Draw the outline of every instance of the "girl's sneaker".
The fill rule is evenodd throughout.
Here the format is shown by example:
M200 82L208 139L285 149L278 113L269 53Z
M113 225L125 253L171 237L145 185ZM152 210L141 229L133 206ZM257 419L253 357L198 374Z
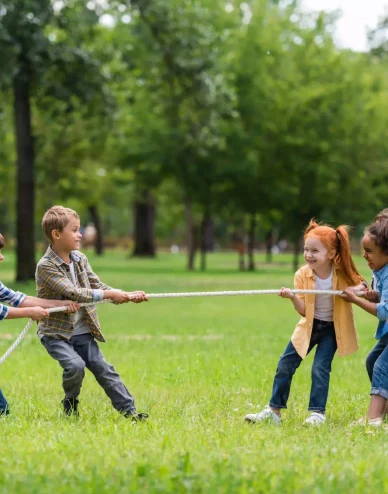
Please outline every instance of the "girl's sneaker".
M308 418L304 421L304 424L311 425L321 425L326 421L326 417L324 414L317 412L312 412Z
M262 422L267 421L279 425L281 424L281 417L274 412L272 410L268 405L264 410L256 414L249 414L245 416L245 421L249 422L250 423Z
M363 417L359 419L358 420L351 423L352 426L362 426L367 427L365 426L379 427L383 425L383 420L381 417L373 419L369 419L369 420L365 417Z

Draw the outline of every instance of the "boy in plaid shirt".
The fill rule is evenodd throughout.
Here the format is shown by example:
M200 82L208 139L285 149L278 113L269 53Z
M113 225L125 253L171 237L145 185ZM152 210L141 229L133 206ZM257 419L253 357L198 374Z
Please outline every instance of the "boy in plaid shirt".
M6 286L0 281L0 321L7 319L26 318L30 318L36 321L48 316L47 309L67 305L69 311L74 311L79 308L78 304L71 301L49 300L41 299L36 297L28 296L21 292L16 292ZM0 416L9 415L9 410L8 402L0 389ZM4 238L0 233L0 263L5 259L1 251L4 247ZM4 303L9 304L11 307L2 304Z
M112 365L107 363L96 341L105 341L101 332L95 305L81 308L76 314L54 313L38 324L38 335L47 351L63 368L62 383L65 395L63 402L64 412L68 415L77 414L78 399L85 373L85 367L91 371L111 401L115 409L125 416L135 421L142 421L149 416L144 413L137 413L134 400ZM140 291L128 292L113 289L100 281L97 275L93 272L86 256L79 251L81 237L79 216L74 210L60 206L54 206L45 213L42 222L42 228L51 244L37 266L36 274L37 294L46 298L67 298L80 303L90 303L108 299L120 304L131 301L137 303L147 300L145 293Z

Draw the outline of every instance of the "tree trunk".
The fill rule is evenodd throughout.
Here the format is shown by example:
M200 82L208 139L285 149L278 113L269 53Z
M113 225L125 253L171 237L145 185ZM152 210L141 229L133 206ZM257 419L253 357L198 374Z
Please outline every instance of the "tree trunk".
M241 271L245 271L245 254L243 253L239 253L239 270Z
M99 256L103 255L104 250L103 235L101 219L99 211L97 205L90 205L89 208L89 212L93 223L96 229L95 252Z
M214 226L214 217L209 214L207 217L206 226L204 234L204 240L207 253L208 252L212 252L214 249L215 238L214 231L215 227Z
M187 263L187 268L190 272L194 270L194 265L196 250L197 250L196 233L193 219L192 210L190 199L186 198L185 203L186 228L186 240L188 256Z
M134 233L135 243L134 249L132 255L140 257L155 257L156 254L154 238L155 233L155 205L152 196L149 192L145 192L142 196L140 200L135 201L134 206L134 221L135 229Z
M1 230L0 234L7 235L9 231L9 219L10 215L8 211L9 210L8 206L6 202L0 202L0 217L4 219L2 223ZM5 219L8 218L7 222Z
M244 233L238 232L240 231L236 231L232 233L232 237L231 238L233 245L234 248L238 254L239 270L244 272L245 268L245 252Z
M214 236L213 233L214 231L212 218L209 211L205 211L203 217L201 224L201 271L206 271L206 252L213 250L213 240Z
M16 277L17 281L23 281L34 279L35 273L35 243L34 220L34 151L31 124L31 112L29 96L30 82L27 71L23 71L15 77L13 84L15 130L16 136L17 170L17 216L16 237L17 245L16 249L17 257L17 272Z
M266 263L271 263L272 261L272 257L273 237L273 231L271 228L266 234Z
M248 236L248 270L250 271L254 271L255 269L254 255L255 241L255 237L256 221L255 214L251 214L250 217L250 222Z
M300 247L300 238L298 237L296 237L294 241L293 260L293 270L295 273L298 269L299 265L299 260L298 262L299 257Z

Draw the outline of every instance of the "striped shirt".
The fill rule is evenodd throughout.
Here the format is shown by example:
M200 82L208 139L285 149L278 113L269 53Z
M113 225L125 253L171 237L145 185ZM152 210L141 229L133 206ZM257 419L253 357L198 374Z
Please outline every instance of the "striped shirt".
M14 291L8 288L0 282L0 302L4 302L14 307L18 307L22 303L27 296L23 293ZM0 303L0 321L6 318L8 314L8 307Z
M38 263L36 270L37 297L48 299L71 300L81 303L89 303L102 300L104 296L103 290L112 290L112 288L100 281L97 275L93 272L86 256L77 250L70 253L70 258L73 263L76 285L73 281L70 272L70 266L53 251L50 245L45 254ZM76 317L74 313L58 312L52 313L48 317L41 320L38 325L38 334L68 341L74 333ZM86 306L85 319L90 329L91 334L99 341L105 341L101 332L95 305Z

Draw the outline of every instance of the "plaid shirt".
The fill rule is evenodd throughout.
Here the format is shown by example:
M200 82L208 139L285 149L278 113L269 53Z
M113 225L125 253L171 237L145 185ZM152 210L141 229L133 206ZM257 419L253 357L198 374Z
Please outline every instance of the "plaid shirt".
M70 258L74 265L77 286L73 284L69 265L58 256L49 245L45 254L37 264L36 275L37 297L48 299L71 300L81 303L89 303L103 300L103 290L113 289L101 282L98 277L93 271L85 255L78 251L70 252ZM40 321L38 325L38 330L40 334L49 336L58 339L69 340L74 333L75 313L57 312ZM95 304L86 307L85 318L90 328L92 335L99 341L106 341L101 333Z
M26 297L26 295L20 292L16 292L8 288L0 282L0 302L4 302L14 307L18 307L22 303ZM8 307L0 303L0 321L6 318L8 314Z

